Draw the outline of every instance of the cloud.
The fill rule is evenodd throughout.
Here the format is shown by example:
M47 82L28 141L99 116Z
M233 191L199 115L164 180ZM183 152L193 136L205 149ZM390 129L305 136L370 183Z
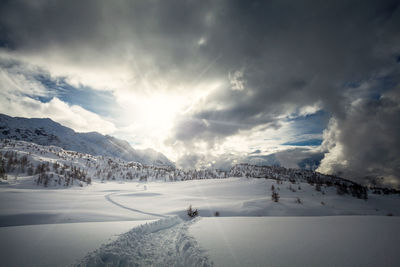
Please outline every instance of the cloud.
M231 74L230 72L229 75L228 75L232 90L236 90L240 91L244 90L245 86L245 82L246 83L243 79L243 72L239 71L236 71Z
M350 123L363 129L363 121L358 116L382 128L390 143L397 138L397 132L392 130L384 116L378 122L369 109L386 115L392 103L379 97L398 91L400 42L398 31L400 23L400 7L396 0L336 1L160 1L38 1L18 0L2 2L0 12L0 49L9 57L46 70L52 78L63 77L66 82L76 87L85 86L109 92L117 99L115 104L123 107L123 114L112 119L125 126L131 126L146 144L157 143L157 149L178 151L172 156L191 158L190 162L212 162L225 155L229 158L242 159L245 154L257 149L274 153L281 148L279 144L306 140L304 128L308 128L307 121L317 130L309 135L318 135L327 124L327 119L312 121L312 115L322 111L336 121L336 127L331 125L328 132L336 138L325 135L323 146L332 143L322 167L334 173L346 160L346 168L357 173L363 160L370 162L368 158L349 160L353 145L343 139ZM381 144L383 138L376 138L381 141L365 144L384 158L390 148ZM389 173L388 163L377 159L373 173ZM44 89L32 79L28 79L22 87L33 87L38 97ZM166 100L160 104L151 105L151 100L162 97ZM148 99L147 104L140 108L137 99ZM158 140L144 139L150 134ZM373 106L374 101L379 101L380 108ZM168 114L164 122L156 121ZM270 135L279 139L272 142ZM296 118L305 118L296 124ZM367 142L359 132L360 140ZM153 121L150 128L145 122ZM255 141L249 141L249 137L255 137ZM131 113L135 119L129 120Z
M337 119L332 119L329 127L324 134L324 141L323 146L329 149L322 161L318 171L328 173L336 173L356 180L360 182L364 182L366 177L383 177L385 183L399 185L400 161L400 151L396 148L400 147L400 101L400 92L397 87L396 90L390 91L382 95L379 99L371 100L355 100L350 107L345 118Z
M236 90L224 90L208 96L207 100L212 103L219 102L225 103L225 108L218 110L200 110L193 115L196 119L192 121L193 127L202 132L210 132L210 127L199 127L199 120L205 119L211 121L227 121L237 126L226 131L226 135L231 135L242 129L278 119L290 109L297 107L312 106L318 103L325 110L340 115L344 113L345 92L348 90L342 85L346 82L368 79L384 68L393 74L395 64L392 53L397 46L398 38L394 37L394 25L398 17L398 11L393 14L383 8L391 3L378 4L370 2L360 7L356 2L329 2L325 7L313 1L310 5L270 1L264 4L255 3L246 5L232 4L224 9L224 16L220 18L210 34L209 41L209 51L223 51L223 56L219 61L219 67L226 70L231 83ZM245 85L236 81L237 77L227 70L233 69L241 69L240 78L246 81L246 87L253 93L249 94L242 91ZM371 32L381 33L379 38L371 38ZM179 127L188 128L188 121L184 121ZM220 132L220 127L211 127L216 133ZM177 131L176 138L181 138L180 131ZM202 137L200 133L193 138ZM333 18L331 14L340 14ZM390 48L385 53L385 47ZM278 13L277 10L286 10ZM304 109L300 112L308 112Z
M77 105L70 105L62 101L56 97L57 93L48 89L34 77L42 72L36 68L32 68L26 65L21 65L17 62L0 60L3 65L9 63L7 67L3 67L0 71L0 113L4 113L12 116L50 118L58 122L79 132L97 131L106 134L113 133L116 129L113 123L102 118L98 115L83 108ZM50 100L45 102L44 99Z
M82 84L104 90L132 89L145 91L152 90L158 83L178 84L187 79L191 82L210 62L201 60L198 42L208 28L207 13L212 10L212 5L206 1L188 1L184 3L180 1L157 1L153 2L143 1L74 1L61 2L43 1L34 4L30 1L21 0L3 3L0 18L3 34L3 43L9 43L9 53L21 60L25 60L44 67L56 76L66 76L69 82L75 86ZM184 76L182 69L189 75Z
M287 168L296 168L309 169L313 170L317 169L324 154L317 149L303 148L294 147L274 153L266 155L253 155L251 154L242 160L251 164L260 165L274 165L283 166Z
M9 57L3 56L5 55L0 55L0 84L2 88L2 94L9 96L10 95L26 95L45 96L49 93L46 87L34 78L34 76L41 72L39 69L33 66L29 65L22 65L18 62Z
M63 125L71 128L78 132L87 132L96 131L105 134L112 134L116 129L113 123L105 120L96 114L86 110L79 106L75 105L71 106L55 97L50 102L44 103L29 97L20 97L17 99L11 99L1 100L0 113L4 113L12 116L16 116L32 118L49 118L62 124Z

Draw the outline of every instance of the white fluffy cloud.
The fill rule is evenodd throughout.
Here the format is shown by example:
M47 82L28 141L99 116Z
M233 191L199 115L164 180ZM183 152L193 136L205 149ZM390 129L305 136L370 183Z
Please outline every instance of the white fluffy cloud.
M79 132L97 131L104 134L108 134L113 133L116 129L113 123L102 118L98 115L83 108L77 105L70 105L62 101L54 95L55 93L46 88L33 77L36 71L28 68L26 66L15 68L7 68L0 69L0 113L4 113L8 115L32 118L50 118L58 122ZM43 102L37 99L40 97L52 98L47 102Z
M346 116L340 118L332 119L327 130L324 132L324 140L322 147L328 151L322 161L318 171L325 173L334 173L362 182L375 177L383 177L385 183L399 185L400 161L400 151L396 148L400 147L400 104L400 90L396 89L384 94L377 99L373 100L359 99L354 100L349 106Z
M0 99L0 112L12 116L18 116L30 118L49 118L64 125L73 129L78 132L85 132L96 131L105 134L112 134L116 129L113 123L105 120L95 113L88 111L77 105L70 105L55 97L51 101L44 103L29 97L20 97L17 99Z

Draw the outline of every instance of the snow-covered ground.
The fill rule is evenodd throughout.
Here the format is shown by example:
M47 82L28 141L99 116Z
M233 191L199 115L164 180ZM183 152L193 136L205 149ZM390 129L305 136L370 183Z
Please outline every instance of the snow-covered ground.
M50 189L39 187L35 189L23 189L8 185L0 186L0 226L28 225L33 224L135 220L157 219L173 215L182 215L190 204L199 209L201 216L212 216L218 211L223 216L310 216L333 215L386 215L390 213L394 215L400 215L400 197L396 195L370 195L368 200L358 199L348 195L337 195L335 189L331 187L323 189L324 193L316 191L314 187L306 183L292 185L288 181L278 185L275 180L263 179L230 178L224 179L197 180L176 182L154 182L146 183L128 182L122 183L114 182L102 183L94 182L91 186L62 189ZM273 184L280 196L279 203L271 202L271 188ZM289 186L301 187L295 192L290 191ZM301 199L301 204L297 202L297 198Z
M334 265L335 260L342 266L355 254L360 261L364 256L368 259L384 250L389 252L387 267L399 262L399 258L394 257L391 250L399 240L398 228L400 209L400 197L396 195L378 195L370 194L368 200L359 199L348 195L337 195L334 187L323 187L320 192L308 183L293 184L288 181L279 182L268 179L229 178L223 179L197 180L174 182L114 182L101 183L94 180L90 186L66 188L21 187L19 183L0 184L0 244L2 260L8 266L22 266L43 265L49 262L57 262L62 246L79 248L79 244L91 233L103 232L88 246L79 250L80 254L66 254L61 263L85 265L91 263L98 265L112 263L117 259L125 260L118 263L124 265L133 261L146 265L163 265L163 258L173 265L182 263L212 265L246 264L299 266L295 259L310 265ZM134 229L111 242L106 242L107 238L123 232L145 220L159 220L164 221ZM199 210L201 218L193 222L184 220L186 208L190 205ZM281 197L277 203L271 200L272 184ZM222 255L232 253L237 256L222 262L216 252ZM371 266L381 266L377 260L370 260ZM359 216L336 217L327 215L369 215ZM64 232L69 236L69 241L63 241ZM326 262L318 254L326 255ZM219 211L219 219L213 216ZM372 242L370 250L365 247ZM269 243L263 242L269 239L274 242ZM214 248L222 246L219 252ZM112 230L104 231L103 226ZM248 246L247 250L240 246ZM384 260L377 255L379 261Z
M197 220L183 220L177 216L173 216L148 224L140 226L122 235L115 241L104 245L94 252L89 254L79 262L75 266L183 266L211 266L212 262L204 255L194 238L187 234L188 227Z
M15 266L65 266L69 265L75 260L82 258L88 253L96 249L100 244L111 242L116 239L121 234L128 231L132 228L150 221L125 221L119 222L76 223L56 224L31 225L7 227L0 227L0 253L1 255L0 266L6 266L10 267Z
M400 224L400 217L368 216L325 216L323 217L235 217L203 218L191 226L189 233L194 237L209 256L216 266L351 266L365 267L370 266L400 266L399 246L400 242L400 233L397 229Z

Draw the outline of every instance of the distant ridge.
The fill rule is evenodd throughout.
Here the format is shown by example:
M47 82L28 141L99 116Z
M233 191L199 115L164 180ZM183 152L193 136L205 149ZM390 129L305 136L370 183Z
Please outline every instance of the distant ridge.
M137 150L131 147L128 142L108 135L103 135L97 132L79 133L48 118L33 118L11 117L0 113L0 139L9 139L27 141L42 145L48 146L52 145L60 147L67 150L71 150L96 156L105 156L121 158L126 161L133 161L148 165L163 166L168 166L175 167L174 163L168 159L165 155L152 149Z

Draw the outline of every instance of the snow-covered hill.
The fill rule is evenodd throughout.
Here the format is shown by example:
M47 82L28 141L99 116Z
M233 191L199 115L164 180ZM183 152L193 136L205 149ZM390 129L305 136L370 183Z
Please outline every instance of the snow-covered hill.
M400 196L396 190L365 187L347 180L310 171L244 164L235 165L230 171L210 170L181 170L170 167L156 167L112 157L98 156L65 150L55 146L43 146L29 142L4 139L0 141L0 204L0 248L3 252L3 263L7 266L62 266L74 263L79 266L126 266L137 264L141 266L158 265L208 266L264 266L267 261L276 266L335 266L339 265L364 266L393 266L400 260L396 248L400 236L396 233L400 212ZM147 222L151 224L141 226L108 241L101 237L93 241L91 236L108 228L118 228L121 222L138 220L133 226ZM199 211L200 218L192 220L187 217L186 210L190 204ZM350 261L345 255L356 255ZM82 242L83 238L92 241L87 244ZM358 243L365 244L360 252ZM319 255L311 257L316 250Z
M117 181L121 182L130 181L142 182L159 181L167 182L206 179L219 179L231 177L262 178L274 181L279 184L287 184L288 189L293 193L297 191L301 182L314 187L317 192L331 192L325 188L335 188L335 192L340 195L348 195L361 199L368 199L368 194L400 194L398 190L385 188L367 187L339 177L321 174L310 170L292 169L275 166L260 166L245 164L237 164L228 171L211 169L199 170L183 170L172 167L147 165L131 161L125 161L119 158L91 155L67 150L54 146L43 146L29 142L4 139L0 141L0 179L1 183L17 184L21 187L29 187L40 185L47 187L66 187L75 185L84 186L94 181L104 182L109 181Z
M53 187L78 185L82 186L88 184L93 180L102 181L152 181L156 180L167 181L177 181L193 179L220 178L226 178L229 173L215 170L191 170L185 171L169 166L146 165L138 162L130 161L126 161L116 157L98 156L93 156L89 154L66 150L56 146L44 146L33 143L8 139L4 139L0 141L0 179L3 178L3 183L17 183L23 187L29 187L33 184L49 187Z
M53 121L51 119L47 119L11 117L0 113L0 139L8 139L21 140L47 146L51 145L60 147L67 150L71 150L96 156L104 156L120 158L127 161L133 161L145 164L159 166L174 166L174 164L163 154L151 149L137 150L131 147L129 143L111 136L101 134L96 132L82 133L78 133L71 129Z

